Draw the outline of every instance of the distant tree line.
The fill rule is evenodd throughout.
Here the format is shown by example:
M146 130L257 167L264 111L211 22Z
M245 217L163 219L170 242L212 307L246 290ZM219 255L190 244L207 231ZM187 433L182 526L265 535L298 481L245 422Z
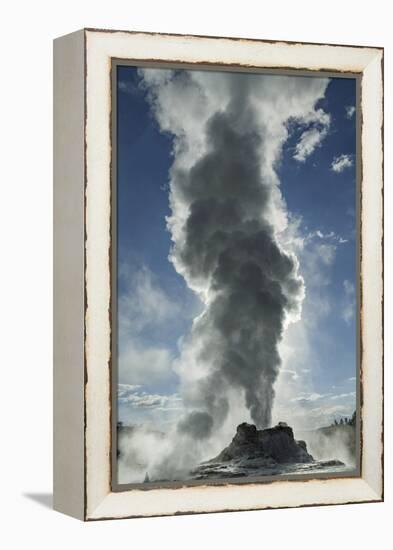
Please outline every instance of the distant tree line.
M350 417L341 417L339 420L337 419L334 420L334 426L346 426L344 425L355 426L356 424L356 411L354 411L353 415Z

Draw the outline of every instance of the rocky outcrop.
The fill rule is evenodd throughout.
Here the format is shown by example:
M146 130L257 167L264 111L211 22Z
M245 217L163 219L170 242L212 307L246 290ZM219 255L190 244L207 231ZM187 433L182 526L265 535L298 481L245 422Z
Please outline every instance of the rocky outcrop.
M256 426L248 423L242 423L237 428L236 434L229 445L216 457L211 462L224 462L242 458L252 459L255 458L264 458L277 464L290 463L305 463L312 462L313 458L307 451L307 447L305 442L295 440L292 428L288 426L284 423L280 423L276 426L272 428L257 430Z
M190 473L192 478L200 480L207 479L218 479L257 476L268 476L300 472L306 473L310 469L320 469L319 465L308 452L306 442L295 440L292 428L283 423L268 429L257 430L256 426L248 423L242 423L237 428L236 434L229 445L216 457L200 464ZM334 465L327 465L328 469Z

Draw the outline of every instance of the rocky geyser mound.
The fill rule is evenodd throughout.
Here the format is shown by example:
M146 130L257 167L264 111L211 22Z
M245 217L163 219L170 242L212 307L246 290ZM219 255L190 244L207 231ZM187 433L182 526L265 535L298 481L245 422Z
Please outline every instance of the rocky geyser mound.
M292 428L281 422L273 428L269 428L262 430L257 430L256 426L244 422L237 427L236 434L229 445L217 456L209 462L225 462L236 459L243 458L251 459L254 458L265 458L279 464L284 464L290 462L304 463L313 462L313 458L307 451L307 446L305 441L297 441L294 437Z
M295 440L292 428L283 423L271 428L258 430L254 424L242 423L237 428L237 432L229 445L216 457L210 462L224 462L242 458L266 458L279 464L288 463L306 463L313 462L313 458L307 451L307 447L305 442Z
M200 464L190 473L193 479L204 479L244 477L262 475L277 475L299 469L299 465L312 467L316 464L313 458L307 451L306 442L295 440L292 428L281 422L272 428L257 430L256 426L248 423L242 423L237 428L236 434L229 445L216 457Z
M313 458L307 451L307 444L303 441L297 441L294 437L292 428L281 422L275 427L262 430L257 430L256 426L245 422L237 427L236 434L229 445L214 458L200 464L191 473L193 479L226 478L265 475L277 475L298 470L300 465L304 468L313 467L316 463Z

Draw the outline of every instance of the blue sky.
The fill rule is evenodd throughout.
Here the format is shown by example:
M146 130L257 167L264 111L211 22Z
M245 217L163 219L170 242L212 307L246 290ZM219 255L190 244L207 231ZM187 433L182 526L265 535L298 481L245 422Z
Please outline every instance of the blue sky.
M168 132L162 132L153 114L136 67L118 67L117 161L118 171L118 280L120 352L123 356L119 363L119 419L128 423L155 422L170 423L182 408L178 376L171 367L178 356L182 339L190 330L193 318L201 311L201 303L168 259L172 238L166 227L166 217L171 214L168 200L170 168L173 162L173 136ZM291 403L305 411L319 403L321 409L327 408L326 418L321 414L322 424L334 417L349 413L354 406L356 363L354 314L356 273L355 214L356 184L356 117L353 109L356 104L356 83L354 79L332 78L314 110L329 115L329 121L322 119L319 125L314 122L288 120L288 135L275 168L290 219L302 235L302 248L299 252L300 273L305 277L307 291L303 311L313 319L309 324L312 352L307 355L312 364L302 365L307 381L299 390L299 367L286 364L285 370L292 373L290 382L298 381L291 394ZM317 129L319 142L303 158L300 146L304 133ZM283 395L283 402L289 398Z

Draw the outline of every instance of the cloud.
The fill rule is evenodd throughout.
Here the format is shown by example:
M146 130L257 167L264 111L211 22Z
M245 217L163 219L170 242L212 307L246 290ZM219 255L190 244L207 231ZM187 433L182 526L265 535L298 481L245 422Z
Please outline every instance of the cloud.
M288 226L282 237L286 244L287 240L295 250L301 268L301 272L305 282L306 292L302 308L302 321L287 327L280 345L280 354L282 361L282 367L275 386L276 396L273 413L273 422L286 421L296 430L317 428L332 422L337 411L333 411L330 398L333 394L332 385L327 392L325 386L322 390L315 384L319 373L325 367L321 363L319 345L322 341L325 346L333 346L334 342L329 340L330 336L323 328L325 320L332 310L331 277L340 237L335 232L318 229L311 231L304 225L301 217L290 216ZM310 410L315 408L317 402L319 407L315 414ZM348 409L348 414L353 412Z
M320 241L327 245L330 252L326 257L328 258L327 263L334 258L333 252L337 249L337 245L349 243L349 239L342 237L333 231L325 233L318 229L318 230L306 232L301 234L297 229L296 234L292 236L293 242L298 248L304 249L305 246L312 243L316 247L315 251L319 248L320 252L325 251L324 247L320 248ZM298 222L301 223L301 218Z
M118 391L118 400L120 404L123 404L133 408L144 409L169 410L178 410L182 408L182 398L177 394L164 395L162 394L150 394L145 391L140 390L141 386L136 386L121 384L120 383Z
M330 393L321 394L316 392L310 393L301 393L299 396L292 398L291 402L313 402L318 401L322 399L326 399L335 400L351 398L356 396L356 392L350 392L333 395Z
M295 147L295 151L293 158L299 162L304 162L313 153L315 149L321 145L328 133L330 125L330 115L326 113L321 109L319 109L311 113L302 119L301 124L305 124L309 126L301 135L299 140Z
M180 314L180 307L176 302L170 299L162 288L156 276L145 266L134 267L124 263L120 268L120 275L126 290L119 295L119 329L121 333L130 331L134 334L140 332L147 327L162 325Z
M355 313L355 307L356 305L355 300L356 296L354 284L347 280L344 280L343 284L344 290L344 297L343 304L342 317L347 324L350 324L354 317Z
M133 385L129 384L119 383L117 387L118 393L118 398L123 397L130 393L134 392L140 389L142 385L137 384Z
M316 128L312 128L302 133L300 139L295 148L294 159L300 162L304 162L322 142L327 134L327 129L320 130Z
M335 400L342 399L346 399L350 397L352 397L351 398L356 396L356 392L350 392L348 393L344 393L336 395L331 396L330 399Z
M335 242L339 244L344 244L349 242L349 240L344 238L339 235L338 235L333 231L328 232L330 233L325 233L325 234L319 230L318 230L314 233L310 233L307 237L311 238L316 235L319 239L324 240Z
M293 402L299 402L297 401L306 402L312 402L325 398L326 396L325 394L321 394L314 392L315 393L305 394L301 394L300 396L296 397L291 400Z
M315 427L320 427L323 425L328 425L332 423L337 416L351 416L355 408L355 404L353 400L347 404L343 404L331 406L330 407L323 404L320 406L311 408L308 412L312 415L315 422Z
M320 244L315 247L320 258L323 263L327 265L331 265L333 263L335 256L336 251L336 247L334 245L328 244Z
M346 106L345 109L346 113L346 117L347 119L351 119L354 115L356 111L356 110L355 106L351 105L350 106Z
M124 81L120 80L119 82L118 80L118 90L124 93L131 95L138 95L140 92L139 87L130 81Z
M333 231L327 234L323 234L320 230L317 230L315 233L315 235L321 239L328 239L335 236L334 232Z
M283 374L285 374L289 375L292 379L292 380L296 380L299 378L299 374L296 370L285 368L281 368L280 372Z
M121 383L132 384L140 384L164 382L174 376L172 368L175 353L165 345L165 340L162 335L170 325L176 322L181 313L180 306L170 299L160 285L158 280L146 266L137 266L132 263L120 265L119 276L123 287L118 299L118 334L118 359L119 379ZM158 337L152 340L152 335L156 335Z
M294 393L294 386L292 389L294 395L288 394L287 401L282 406L282 412L287 416L281 416L282 419L289 421L291 426L297 431L313 429L332 424L334 420L337 416L351 416L356 407L356 392L349 392L334 394L330 392L326 393L321 393L316 391L304 392L300 391L301 386L297 383L298 393Z
M343 285L346 294L350 295L354 295L355 291L355 288L353 283L352 283L348 280L344 280Z
M333 172L340 173L346 169L352 167L353 165L353 161L350 155L342 154L343 155L335 156L331 164L331 169Z
M294 249L299 261L307 290L306 295L306 302L310 292L314 295L321 296L321 287L326 287L330 282L330 269L333 264L336 257L337 248L340 243L340 237L332 231L324 234L321 230L312 231L306 230L302 227L303 223L302 217L298 216L295 217L291 216L289 224L286 231L281 236L286 246L286 242Z
M173 374L172 366L175 358L172 352L165 347L151 346L135 338L130 337L119 341L119 356L118 360L119 378L121 383L130 384L162 383L172 378Z
M308 430L317 429L323 426L331 425L337 417L345 416L350 417L356 408L356 392L351 392L334 395L331 393L321 393L317 391L311 391L308 393L299 391L307 382L310 383L307 378L302 377L302 379L295 382L290 387L286 382L286 399L282 394L280 397L281 388L276 391L280 400L277 404L275 414L275 421L283 420L289 423L295 432L295 435L303 430Z

